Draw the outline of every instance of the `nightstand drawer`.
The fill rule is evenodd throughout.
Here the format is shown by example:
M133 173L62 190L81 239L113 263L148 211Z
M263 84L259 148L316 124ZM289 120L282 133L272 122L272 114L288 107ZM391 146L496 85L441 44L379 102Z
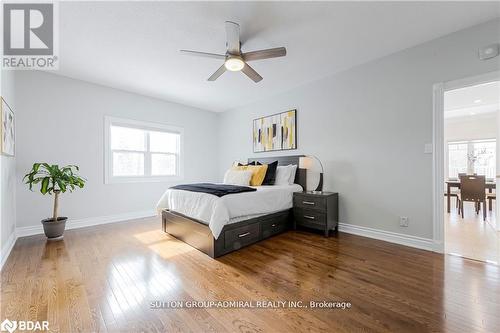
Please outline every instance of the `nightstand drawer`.
M244 246L252 243L259 239L260 228L259 223L255 223L248 225L237 228L231 230L225 231L225 248L231 247L235 249L238 249Z
M316 197L304 195L294 195L293 202L294 207L302 208L307 209L312 209L324 211L326 210L326 199L321 197Z
M308 209L294 208L294 216L295 220L298 225L311 226L315 226L324 228L326 224L326 214L314 210Z

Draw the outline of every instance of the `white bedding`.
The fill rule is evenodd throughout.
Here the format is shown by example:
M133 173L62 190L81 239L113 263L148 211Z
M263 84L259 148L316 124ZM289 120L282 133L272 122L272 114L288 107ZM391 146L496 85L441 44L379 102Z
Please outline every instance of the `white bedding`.
M258 214L268 214L292 208L293 202L293 192L298 192L302 191L302 187L296 183L291 185L283 185L261 186L255 187L257 191L226 195L221 197L205 193L186 191L182 190L168 189L162 196L157 205L157 209L160 214L162 209L169 209L208 224L215 238L218 238L224 226L230 222L241 221L241 217L250 216L254 216Z

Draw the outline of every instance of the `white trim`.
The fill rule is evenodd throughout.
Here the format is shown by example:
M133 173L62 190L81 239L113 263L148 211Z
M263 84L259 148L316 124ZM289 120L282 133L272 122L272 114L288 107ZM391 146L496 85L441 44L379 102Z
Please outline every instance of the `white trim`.
M17 239L15 231L9 236L9 237L4 245L1 249L0 256L0 271L1 271L11 252L14 246Z
M433 159L433 178L432 176L433 186L433 240L436 252L444 253L444 159L444 93L447 91L490 82L499 80L500 76L500 71L496 71L485 74L446 82L437 83L433 85L433 146L434 150Z
M380 240L398 244L411 247L431 251L436 251L435 245L432 239L425 238L419 237L398 233L387 231L349 224L343 223L339 223L339 231L347 233L366 237Z
M166 124L150 122L106 116L104 118L104 184L125 183L150 182L169 182L178 181L183 179L184 161L184 128ZM133 177L135 176L120 177L112 176L111 172L112 168L112 164L110 144L110 127L112 124L139 129L155 131L161 131L179 134L180 137L177 158L177 175L173 176L156 176L148 175ZM150 162L149 160L151 152L148 151L140 152L145 154L145 173L150 167ZM146 139L149 140L149 134ZM149 143L147 143L147 147L149 147Z
M454 80L441 83L445 91L453 90L467 87L482 84L489 83L493 81L498 81L500 78L500 70L491 72L475 76Z
M85 218L80 219L68 220L66 226L66 230L68 230L86 227L99 225L120 222L136 219L151 217L156 216L157 212L153 210L149 211L144 211L127 213L105 216ZM26 227L22 227L16 228L16 238L39 234L43 234L43 227L40 222L40 225Z
M433 241L435 245L436 252L444 253L444 83L438 83L433 86L433 162L432 183L433 193L432 197L433 203Z

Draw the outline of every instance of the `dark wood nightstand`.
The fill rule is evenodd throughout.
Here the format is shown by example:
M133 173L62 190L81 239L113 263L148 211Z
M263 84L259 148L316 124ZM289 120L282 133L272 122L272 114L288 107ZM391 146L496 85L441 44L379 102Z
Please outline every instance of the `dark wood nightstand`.
M298 226L302 226L323 231L325 236L328 237L330 230L336 230L338 226L338 193L332 192L294 192L293 197L294 229Z

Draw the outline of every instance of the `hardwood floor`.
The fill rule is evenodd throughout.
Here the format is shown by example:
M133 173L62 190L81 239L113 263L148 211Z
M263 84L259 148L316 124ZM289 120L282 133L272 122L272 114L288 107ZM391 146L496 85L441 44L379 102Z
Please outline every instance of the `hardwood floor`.
M127 222L67 231L63 242L46 242L42 235L19 239L1 273L1 320L48 320L50 329L56 332L202 332L300 332L499 332L500 325L500 267L451 256L446 256L343 233L329 238L300 231L283 234L215 260L162 232L160 219L145 219ZM306 301L347 301L353 303L350 309L279 308L275 309L223 309L211 308L189 309L150 309L150 302L171 300Z

